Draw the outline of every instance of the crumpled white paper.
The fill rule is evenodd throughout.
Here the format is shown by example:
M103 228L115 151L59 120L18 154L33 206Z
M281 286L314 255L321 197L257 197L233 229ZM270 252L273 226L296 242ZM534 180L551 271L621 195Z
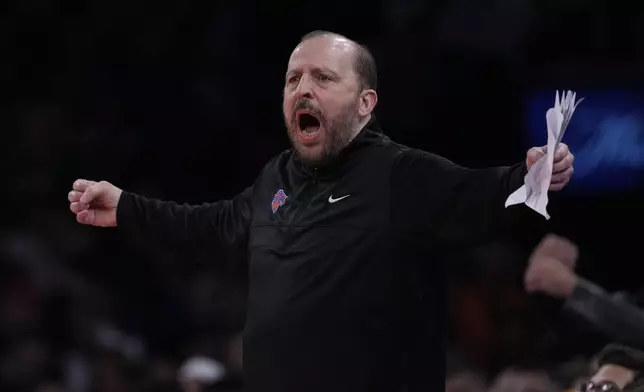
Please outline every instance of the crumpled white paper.
M547 130L547 143L546 154L533 164L524 179L524 185L509 196L505 204L506 208L512 205L523 203L543 216L547 219L551 219L547 211L548 197L548 191L551 181L554 159L554 154L561 140L578 104L582 102L583 98L576 102L576 93L571 91L562 92L561 99L557 90L555 97L555 102L554 107L549 109L546 114Z

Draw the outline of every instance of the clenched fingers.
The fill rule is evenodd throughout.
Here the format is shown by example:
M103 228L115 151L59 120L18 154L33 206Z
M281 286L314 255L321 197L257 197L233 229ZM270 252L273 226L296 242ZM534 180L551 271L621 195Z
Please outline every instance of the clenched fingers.
M538 270L532 267L527 271L524 277L524 285L525 289L528 293L532 293L536 291L540 288L542 279Z
M571 166L569 168L562 172L557 173L553 173L552 177L551 178L551 185L559 185L564 184L564 185L568 183L572 177L574 170Z
M89 206L87 204L83 204L79 202L72 202L70 205L70 209L73 213L77 214L88 209Z
M578 247L571 241L563 237L553 234L547 234L534 250L530 258L530 268L534 268L538 261L548 257L553 258L561 262L569 268L574 268L579 254Z
M79 202L83 192L73 190L69 192L68 196L68 200L70 203Z
M561 161L568 156L569 152L570 152L568 146L564 143L560 143L557 147L557 148L554 155L554 162L558 162Z
M568 154L558 160L555 159L554 162L553 169L553 173L556 174L564 172L569 169L573 167L574 159L574 155L571 153L566 153Z
M564 182L555 183L551 183L551 184L549 187L549 191L560 191L566 187L569 182L569 180L565 180Z
M99 183L95 183L87 187L84 191L79 200L80 203L85 204L89 204L96 199L106 194L108 190L108 184L103 182Z
M97 182L83 179L77 179L73 184L72 189L75 191L82 192L80 193L85 192L88 188L96 184L96 183Z
M92 225L95 219L95 211L90 209L86 209L76 214L76 219L78 223L89 225Z

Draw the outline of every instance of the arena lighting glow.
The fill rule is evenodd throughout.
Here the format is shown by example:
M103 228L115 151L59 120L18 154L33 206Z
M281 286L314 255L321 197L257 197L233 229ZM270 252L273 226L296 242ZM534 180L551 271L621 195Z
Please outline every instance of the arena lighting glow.
M569 185L569 192L600 193L631 190L644 187L642 173L644 173L644 91L634 91L616 90L577 91L577 95L587 98L575 112L575 118L568 127L563 142L568 144L575 157L575 171L573 179ZM548 90L536 92L528 97L526 108L526 118L528 134L526 146L538 145L543 142L543 136L546 125L543 114L552 104L552 92Z

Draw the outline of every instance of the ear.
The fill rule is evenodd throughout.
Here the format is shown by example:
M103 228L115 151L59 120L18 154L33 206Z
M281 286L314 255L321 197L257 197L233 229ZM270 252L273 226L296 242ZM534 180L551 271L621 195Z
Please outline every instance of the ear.
M377 103L378 99L376 91L372 89L367 89L362 92L360 96L359 109L359 115L362 117L369 115L374 109Z

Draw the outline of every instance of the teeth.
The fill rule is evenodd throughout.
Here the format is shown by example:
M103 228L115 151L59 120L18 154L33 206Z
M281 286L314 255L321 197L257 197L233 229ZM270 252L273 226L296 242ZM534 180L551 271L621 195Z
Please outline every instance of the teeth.
M303 132L307 134L314 134L318 132L319 131L319 127L305 127L307 128L303 129Z

